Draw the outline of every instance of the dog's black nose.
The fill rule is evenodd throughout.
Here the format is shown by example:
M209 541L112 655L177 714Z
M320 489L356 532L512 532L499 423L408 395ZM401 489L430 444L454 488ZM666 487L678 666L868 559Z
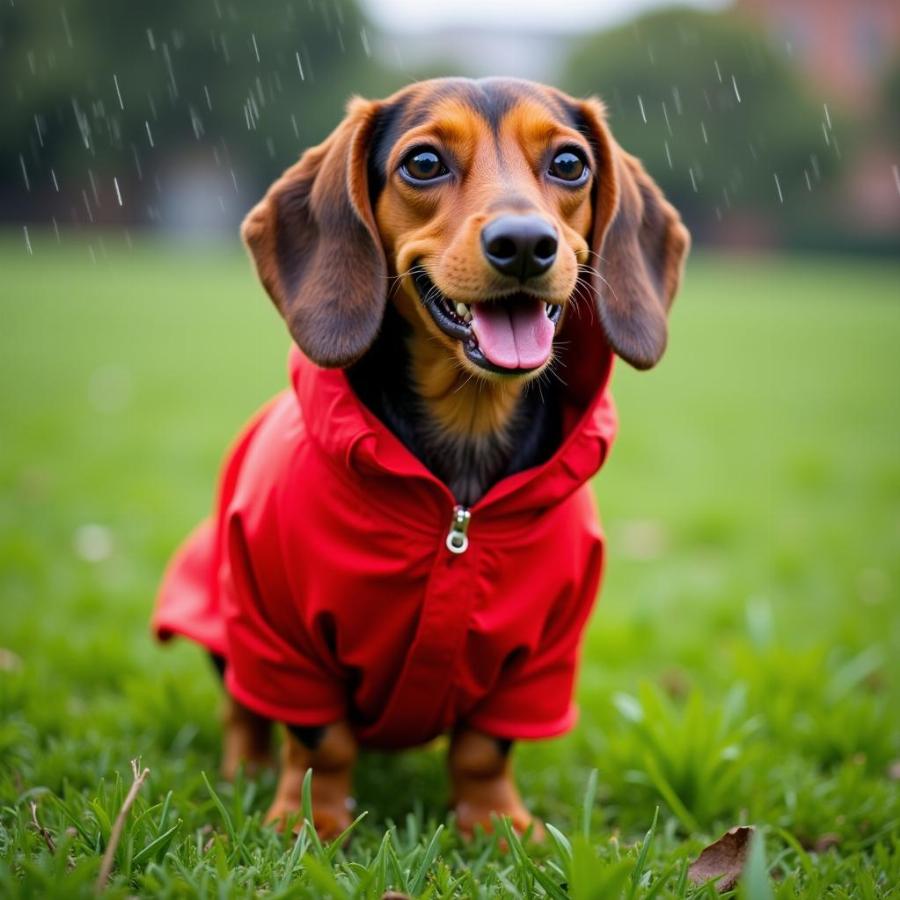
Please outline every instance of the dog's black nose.
M510 215L501 216L488 223L482 230L481 238L483 253L493 267L500 272L523 280L542 274L548 270L556 258L558 243L557 233L553 225L538 215Z

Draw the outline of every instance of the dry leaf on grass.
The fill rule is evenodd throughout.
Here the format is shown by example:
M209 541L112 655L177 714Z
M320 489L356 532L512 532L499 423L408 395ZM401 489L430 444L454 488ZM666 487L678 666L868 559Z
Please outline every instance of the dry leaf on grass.
M4 648L0 648L0 671L12 672L19 671L23 665L22 659L11 650Z
M841 835L834 832L828 832L819 836L814 843L811 849L818 853L823 853L832 848L840 845L841 841Z
M714 883L718 892L723 893L734 888L742 872L749 852L751 840L755 832L754 826L738 826L731 829L703 850L689 868L688 875L692 884L697 885L703 884L713 879L719 879Z

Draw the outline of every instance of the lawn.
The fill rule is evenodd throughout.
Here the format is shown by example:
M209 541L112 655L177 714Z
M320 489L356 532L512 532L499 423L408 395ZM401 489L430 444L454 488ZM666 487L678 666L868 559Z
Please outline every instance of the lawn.
M689 887L687 865L705 845L736 824L755 824L758 836L739 896L887 898L900 882L900 462L900 266L860 260L693 257L675 310L669 354L652 374L616 370L621 436L595 487L609 539L610 565L586 645L580 684L581 724L566 738L515 750L521 786L534 811L557 828L545 846L503 845L495 835L462 843L445 813L442 747L363 758L357 777L358 810L367 812L345 848L279 836L261 825L274 778L225 785L217 779L219 690L209 665L194 646L155 647L146 627L156 585L169 552L209 507L219 460L227 443L254 408L285 383L286 335L237 247L178 247L109 233L104 240L31 233L31 255L17 232L0 244L0 896L89 897L137 756L151 772L126 820L108 895L378 897L388 888L429 897L713 897L713 889Z

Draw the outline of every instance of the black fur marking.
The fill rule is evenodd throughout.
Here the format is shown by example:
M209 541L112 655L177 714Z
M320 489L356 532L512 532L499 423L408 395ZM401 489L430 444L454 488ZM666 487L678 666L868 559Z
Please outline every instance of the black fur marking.
M393 148L404 133L427 122L435 106L444 100L455 99L463 102L486 121L496 138L503 118L521 101L527 99L541 104L556 117L575 126L576 108L527 82L509 78L485 78L477 81L463 78L441 79L434 88L420 96L415 94L401 98L380 111L371 141L368 163L368 179L370 200L373 209L388 179L387 162Z
M404 118L408 103L408 99L401 99L379 111L377 121L373 132L369 149L367 170L369 197L372 208L374 209L378 198L385 186L388 177L387 161L391 151L399 138L409 127Z
M471 442L441 435L414 387L407 345L409 327L389 303L377 339L364 357L347 370L349 382L361 400L427 468L449 486L459 502L471 506L498 480L546 461L560 444L561 432L556 382L527 385L506 435ZM555 118L575 126L578 110L555 95L525 81L509 78L489 78L478 80L446 78L424 93L410 94L380 110L367 157L370 200L373 210L389 176L386 164L395 145L403 134L429 120L436 105L447 99L458 99L483 118L496 136L504 116L524 99L542 104ZM520 197L506 200L504 208L530 208L531 204Z
M316 750L321 744L326 731L326 726L298 726L290 724L286 726L290 733L309 750Z
M415 391L406 341L409 335L409 326L389 303L379 336L365 356L347 371L348 379L358 397L430 471L448 485L459 503L473 505L494 484L503 478L546 461L561 443L561 427L556 381L527 385L506 434L475 441L440 435L423 402Z
M217 673L220 679L224 680L226 665L226 661L224 657L215 653L209 652L209 658Z

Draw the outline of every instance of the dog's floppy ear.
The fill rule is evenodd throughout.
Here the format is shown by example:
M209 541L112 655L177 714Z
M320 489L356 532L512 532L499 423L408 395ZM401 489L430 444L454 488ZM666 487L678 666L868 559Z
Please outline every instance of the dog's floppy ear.
M580 104L582 120L594 147L598 168L595 177L594 217L591 244L595 254L591 260L593 288L601 322L610 344L617 354L638 369L652 368L662 356L667 342L667 314L678 288L690 242L690 236L679 215L644 169L639 160L622 150L611 137L606 127L604 108L598 100L592 99Z
M322 144L310 149L270 187L264 198L252 209L243 222L241 234L255 262L261 282L283 316L296 343L311 360L324 367L345 367L359 358L371 345L380 327L386 300L386 262L370 204L367 177L368 145L376 123L378 104L356 98L349 103L346 118Z

